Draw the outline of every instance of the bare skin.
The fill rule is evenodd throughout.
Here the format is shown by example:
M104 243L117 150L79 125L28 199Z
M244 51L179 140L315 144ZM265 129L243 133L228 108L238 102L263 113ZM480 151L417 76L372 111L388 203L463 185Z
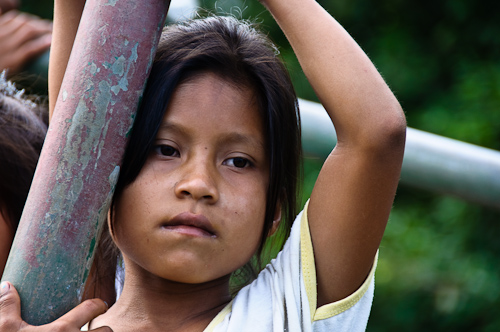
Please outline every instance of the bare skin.
M371 267L385 228L397 186L403 155L406 127L404 115L398 102L366 55L344 29L314 0L267 0L262 2L273 15L292 45L304 71L337 129L338 143L322 168L310 199L309 212L309 221L315 256L318 286L317 307L342 299L351 294L363 283ZM188 330L201 331L217 313L217 304L224 305L225 292L212 293L218 300L212 298L210 307L205 309L201 303L207 293L200 289L199 303L190 310L196 313L211 312L205 316L190 317L184 310L179 310L183 317L171 317L178 322L192 321L192 325L171 325L170 331ZM172 296L169 304L163 303L168 309L186 305L180 297ZM214 282L218 280L213 274L211 282L212 290L219 289ZM100 318L96 318L94 326L100 326ZM8 318L15 320L13 310Z
M51 53L49 61L49 71L48 75L49 93L49 120L52 116L53 112L58 95L74 41L85 4L85 0L73 0L69 1L59 0L54 0L54 18L53 22L54 28L54 34L51 49Z
M50 47L52 36L52 22L41 19L35 16L13 10L4 13L0 8L0 69L8 69L9 75L17 73L31 60L46 51Z

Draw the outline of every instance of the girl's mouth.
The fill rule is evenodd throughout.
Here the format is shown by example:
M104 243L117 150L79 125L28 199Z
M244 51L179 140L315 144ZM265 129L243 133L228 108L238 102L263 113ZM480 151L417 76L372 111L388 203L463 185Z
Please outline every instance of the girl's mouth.
M199 237L216 237L216 232L209 220L204 215L200 214L196 214L189 212L182 212L176 216L166 223L162 224L163 229L179 233L190 236Z

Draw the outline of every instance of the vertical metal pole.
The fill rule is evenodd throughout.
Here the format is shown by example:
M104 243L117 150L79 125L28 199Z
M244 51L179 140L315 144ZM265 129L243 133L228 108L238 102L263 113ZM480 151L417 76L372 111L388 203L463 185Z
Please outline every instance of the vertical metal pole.
M105 220L119 172L119 167L129 133L152 62L168 8L164 0L88 0L86 4L53 117L7 265L2 279L11 281L21 294L23 318L30 324L39 325L55 320L78 304L92 261L95 247Z

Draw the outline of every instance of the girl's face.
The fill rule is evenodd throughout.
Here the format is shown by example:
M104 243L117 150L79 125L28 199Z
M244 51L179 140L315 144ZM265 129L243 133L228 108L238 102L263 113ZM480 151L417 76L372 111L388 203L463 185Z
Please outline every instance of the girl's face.
M123 254L127 271L151 274L172 281L187 283L202 283L226 276L249 261L259 245L264 221L269 172L269 166L262 121L253 91L248 88L238 88L215 74L204 73L178 86L167 109L157 136L155 146L136 180L124 189L115 206L114 239Z

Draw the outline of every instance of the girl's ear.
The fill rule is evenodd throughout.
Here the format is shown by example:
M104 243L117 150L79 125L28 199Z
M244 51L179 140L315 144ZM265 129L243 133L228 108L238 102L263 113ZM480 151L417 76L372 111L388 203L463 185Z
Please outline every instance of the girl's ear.
M108 229L111 237L114 243L115 242L116 244L114 236L113 222L112 220L114 213L112 213L112 209L114 208L114 204L111 204L110 208L108 211L107 217Z
M281 204L279 201L276 206L274 217L271 229L269 230L268 237L272 236L277 230L279 227L281 220Z

